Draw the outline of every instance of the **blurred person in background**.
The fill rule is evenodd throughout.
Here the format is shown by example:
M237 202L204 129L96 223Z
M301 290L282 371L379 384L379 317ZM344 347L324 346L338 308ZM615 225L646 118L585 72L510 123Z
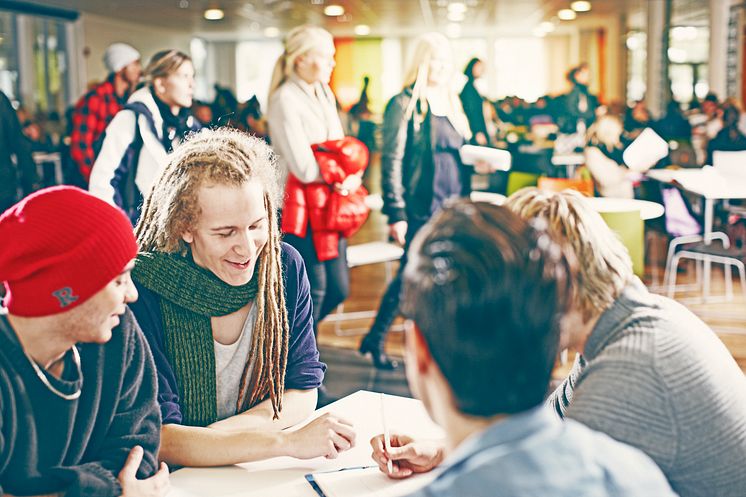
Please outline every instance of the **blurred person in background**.
M389 101L384 112L382 162L383 213L388 217L390 238L405 247L405 254L401 260L399 273L390 283L383 297L374 323L360 345L359 353L371 355L374 365L380 369L393 369L398 365L388 357L384 350L385 339L389 328L398 314L402 272L406 262L406 250L417 232L441 207L446 200L465 194L469 190L472 168L465 168L460 159L459 150L472 136L458 96L451 90L452 54L449 40L440 33L427 33L418 38L413 58L407 71L403 90Z
M313 145L344 138L344 133L337 109L336 99L328 84L334 67L335 48L331 34L319 27L304 25L290 31L285 40L283 53L276 63L269 93L268 120L269 133L273 147L278 154L283 173L282 184L301 192L300 197L304 198L307 186L326 183L319 165L312 149ZM291 199L286 198L283 213L282 231L285 235L284 240L300 252L306 266L310 283L314 322L316 328L322 319L346 299L349 292L349 274L346 257L347 239L343 236L338 237L334 246L324 247L311 225L310 202L305 210L296 204L289 212L288 203ZM361 175L351 173L343 182L329 185L340 192L354 193L362 185Z
M623 136L623 126L621 121L617 116L609 115L602 115L589 129L587 146L585 150L585 163L592 176L599 194L605 197L628 198L634 198L633 182L630 175L630 171L624 164L622 155L625 147Z
M102 59L109 73L106 80L89 90L76 104L72 116L72 132L70 138L70 153L82 176L86 185L89 181L91 172L101 145L99 139L113 118L125 104L142 76L141 59L140 53L130 45L123 43L114 43L107 48Z
M484 112L484 107L485 99L481 94L477 87L476 83L482 76L484 72L484 62L478 58L472 58L467 65L464 71L467 80L459 96L472 133L472 143L483 146L489 143L487 128Z
M706 164L713 165L713 151L739 151L746 150L746 138L739 128L739 123L741 119L741 111L734 103L728 103L724 106L723 113L723 127L714 138L708 142ZM746 164L744 164L744 169L746 172Z
M39 188L39 179L35 163L31 155L31 144L24 136L20 122L16 112L7 96L0 90L0 214L21 198Z
M201 127L190 112L194 90L194 68L190 57L175 49L159 51L151 59L145 71L147 85L133 93L124 109L116 115L107 128L101 149L90 178L89 190L95 195L125 210L134 225L139 217L143 197L148 194L156 178L167 163L167 156L188 133Z

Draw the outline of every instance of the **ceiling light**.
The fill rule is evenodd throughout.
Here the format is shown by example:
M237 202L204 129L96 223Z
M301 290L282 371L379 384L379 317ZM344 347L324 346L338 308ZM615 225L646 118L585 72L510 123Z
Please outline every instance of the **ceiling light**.
M271 27L266 27L263 31L264 36L268 38L274 38L279 36L280 32L278 28L273 26L269 26Z
M577 16L575 11L570 9L562 9L558 11L558 18L564 21L574 20Z
M187 0L180 0L178 6L182 9L187 9L189 6L189 1Z
M571 3L571 9L577 12L587 12L591 10L591 4L589 1L583 0L576 0Z
M345 12L344 6L332 4L325 7L324 10L324 14L327 16L334 17L343 15Z
M224 13L222 9L216 8L213 8L205 10L204 14L204 18L207 20L220 20L224 18Z
M450 21L455 22L459 22L464 21L466 15L462 12L456 11L449 11L447 15L447 19Z
M555 24L549 21L545 21L545 22L540 23L539 28L545 32L547 33L551 32L555 30Z
M448 5L448 9L449 13L453 12L464 13L467 11L467 7L464 3L460 2L453 2Z
M355 26L354 31L356 35L361 36L366 36L370 34L371 30L369 26L367 25L362 24Z
M456 23L449 23L446 27L446 35L450 38L459 38L461 35L461 25Z

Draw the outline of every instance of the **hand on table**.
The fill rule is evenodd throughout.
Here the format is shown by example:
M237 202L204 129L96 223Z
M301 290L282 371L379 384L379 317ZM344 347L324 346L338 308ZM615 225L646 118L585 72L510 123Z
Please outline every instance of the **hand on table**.
M355 432L350 422L336 416L326 413L298 430L287 434L290 447L290 455L302 459L309 459L321 456L331 459L337 458L338 454L353 447L355 443Z
M143 454L143 449L139 446L135 446L131 450L118 476L118 479L122 489L122 497L164 497L170 492L169 471L167 465L162 462L159 470L154 476L141 480L136 479L136 474L142 460Z
M391 449L387 452L384 446L384 435L378 435L372 438L370 442L373 449L372 457L379 466L380 470L388 476L397 479L406 478L416 473L424 473L431 470L441 463L444 457L444 446L436 441L416 441L410 437L404 435L392 434L390 438ZM387 466L389 459L393 462L391 474L389 472Z

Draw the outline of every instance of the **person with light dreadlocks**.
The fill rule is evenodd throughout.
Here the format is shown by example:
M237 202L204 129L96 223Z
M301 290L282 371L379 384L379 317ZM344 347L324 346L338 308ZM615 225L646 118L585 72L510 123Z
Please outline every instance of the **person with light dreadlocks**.
M186 466L218 466L284 455L302 458L333 457L354 445L354 430L349 422L328 414L293 432L281 431L306 419L314 410L325 367L320 361L314 335L309 285L302 259L296 250L280 241L276 210L280 193L275 155L263 141L238 131L226 129L203 129L176 149L143 206L143 216L135 229L140 249L132 276L142 298L132 309L152 349L158 372L159 400L163 419L161 459L171 464Z

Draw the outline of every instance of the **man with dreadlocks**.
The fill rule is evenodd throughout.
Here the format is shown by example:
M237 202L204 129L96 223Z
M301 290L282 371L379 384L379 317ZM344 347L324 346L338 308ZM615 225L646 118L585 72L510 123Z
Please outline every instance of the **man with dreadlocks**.
M204 130L193 136L175 151L143 206L143 215L136 229L140 250L132 276L142 297L133 310L153 351L159 378L159 399L163 420L161 458L171 464L190 466L226 465L284 455L301 458L334 457L354 444L354 431L348 422L327 414L298 431L280 431L303 420L313 412L325 369L315 343L308 279L299 253L281 242L276 218L279 192L275 155L263 141L231 129Z

